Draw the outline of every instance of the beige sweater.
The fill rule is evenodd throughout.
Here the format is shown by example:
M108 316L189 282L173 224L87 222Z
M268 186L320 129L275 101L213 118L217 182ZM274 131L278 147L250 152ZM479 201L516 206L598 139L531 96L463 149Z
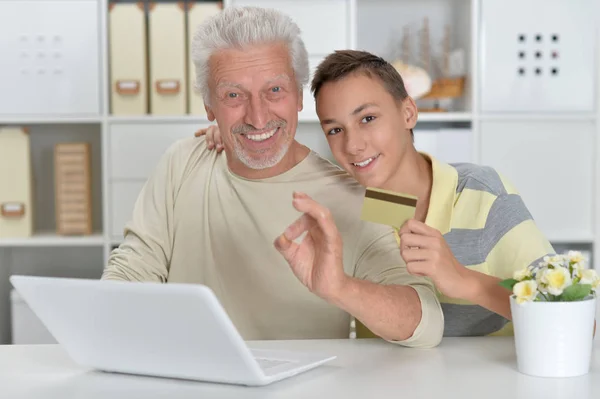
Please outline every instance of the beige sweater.
M168 150L143 188L135 205L132 219L125 228L125 240L111 255L102 279L204 284L213 290L244 339L292 339L347 338L349 334L350 315L309 292L292 273L288 264L273 246L274 239L301 214L292 207L293 190L304 192L331 210L344 242L343 259L345 272L349 275L383 284L410 284L418 291L423 310L423 317L414 335L399 344L417 347L436 345L443 331L443 315L432 284L428 279L410 275L401 258L392 230L385 226L361 221L360 216L364 189L342 170L312 152L294 168L279 176L261 180L249 180L233 174L227 167L226 156L207 149L203 138L189 138L177 142Z

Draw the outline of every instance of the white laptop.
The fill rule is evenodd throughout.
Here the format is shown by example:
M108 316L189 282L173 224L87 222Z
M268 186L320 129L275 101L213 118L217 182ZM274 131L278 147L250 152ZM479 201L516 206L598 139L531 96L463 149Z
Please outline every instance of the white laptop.
M10 281L32 310L74 361L80 365L103 371L255 386L268 384L314 368L335 358L327 355L249 349L209 287L198 285L118 282L95 280L22 276L11 276Z

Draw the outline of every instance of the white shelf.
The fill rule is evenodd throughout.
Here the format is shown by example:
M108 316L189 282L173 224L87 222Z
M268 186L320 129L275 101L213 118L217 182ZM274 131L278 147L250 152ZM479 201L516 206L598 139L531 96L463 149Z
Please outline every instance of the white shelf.
M466 112L449 112L445 113L441 112L420 112L418 115L418 121L421 122L471 122L473 118L473 114Z
M511 113L500 113L498 114L482 114L477 118L484 121L550 121L593 121L597 119L596 113L555 113L551 114Z
M587 234L581 234L574 233L570 234L552 234L546 235L549 241L554 244L592 244L595 238L593 235Z
M22 116L24 115L16 116L12 116L0 115L0 124L28 125L39 124L98 124L102 123L102 116L71 116L67 115L61 116Z
M51 232L43 232L34 234L32 237L26 238L4 238L0 239L0 247L39 247L46 246L57 247L55 246L74 247L103 246L105 242L102 234L96 233L89 236L60 236Z
M108 122L112 124L135 124L158 123L162 124L185 123L201 123L206 124L211 123L205 116L187 115L166 116L156 115L144 115L140 116L108 116Z

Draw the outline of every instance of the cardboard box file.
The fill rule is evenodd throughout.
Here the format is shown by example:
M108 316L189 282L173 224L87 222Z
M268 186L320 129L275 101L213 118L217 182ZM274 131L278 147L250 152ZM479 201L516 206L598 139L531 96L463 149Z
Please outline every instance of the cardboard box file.
M22 238L31 236L33 229L33 182L30 148L30 139L27 129L20 127L0 127L0 238Z
M137 4L110 4L109 13L109 25L110 37L109 41L111 86L111 113L115 115L137 115L148 114L148 91L146 20L143 4L141 2Z
M188 2L187 23L188 49L188 82L189 86L188 91L188 113L195 115L206 115L204 104L201 94L195 90L195 77L196 71L192 56L192 50L193 38L197 28L206 19L217 14L222 10L223 6L222 2Z
M160 3L150 2L149 7L149 51L151 86L150 106L151 114L158 115L184 115L187 111L187 81L186 74L187 56L185 22L185 11L183 3Z

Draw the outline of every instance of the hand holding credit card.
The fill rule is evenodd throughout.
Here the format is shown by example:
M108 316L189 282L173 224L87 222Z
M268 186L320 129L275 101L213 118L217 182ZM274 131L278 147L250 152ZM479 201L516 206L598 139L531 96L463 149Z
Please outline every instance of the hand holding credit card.
M398 229L408 220L414 218L417 202L417 197L411 195L375 188L367 188L361 214L361 219L367 221L387 225L392 227Z

